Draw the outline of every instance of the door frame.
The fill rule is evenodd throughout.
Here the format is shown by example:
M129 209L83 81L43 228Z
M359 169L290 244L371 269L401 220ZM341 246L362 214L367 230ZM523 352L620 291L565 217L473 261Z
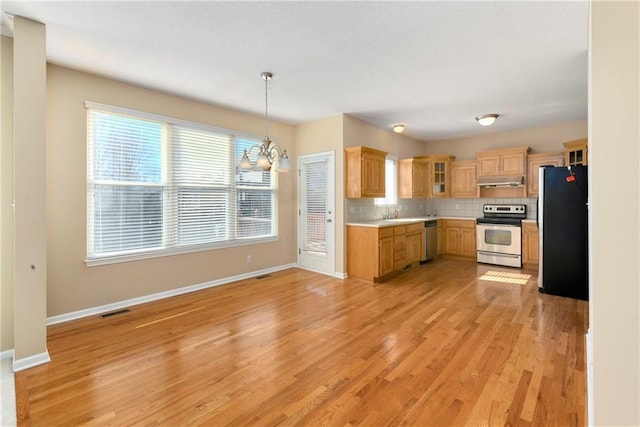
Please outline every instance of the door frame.
M297 218L297 264L299 268L305 269L323 274L339 277L335 271L336 259L336 238L335 191L335 177L336 173L335 166L335 151L322 152L298 156L297 161L298 165L297 184L298 182L297 199L298 199L297 206L298 213ZM303 235L302 212L303 205L301 176L303 161L315 158L318 157L329 157L329 165L327 173L327 202L331 213L328 218L331 220L331 225L327 227L327 271L320 270L309 266L302 265L301 260L302 254L301 252Z

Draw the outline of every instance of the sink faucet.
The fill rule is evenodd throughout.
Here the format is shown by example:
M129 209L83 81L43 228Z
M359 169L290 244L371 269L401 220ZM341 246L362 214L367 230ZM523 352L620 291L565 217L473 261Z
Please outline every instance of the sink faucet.
M387 206L386 209L386 213L383 213L382 215L383 219L390 219L394 218L396 213L397 213L397 207L395 206Z

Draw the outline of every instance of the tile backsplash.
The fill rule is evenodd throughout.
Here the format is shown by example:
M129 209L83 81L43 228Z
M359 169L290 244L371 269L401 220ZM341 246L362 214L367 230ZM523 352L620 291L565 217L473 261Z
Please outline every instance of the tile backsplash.
M450 217L464 217L477 218L483 216L482 209L484 204L527 204L527 219L536 219L536 198L475 198L453 199L447 198L445 199L400 199L397 206L399 217L414 217L430 215ZM387 208L375 206L373 199L347 199L347 222L353 222L380 219L387 213ZM388 211L393 212L393 208Z

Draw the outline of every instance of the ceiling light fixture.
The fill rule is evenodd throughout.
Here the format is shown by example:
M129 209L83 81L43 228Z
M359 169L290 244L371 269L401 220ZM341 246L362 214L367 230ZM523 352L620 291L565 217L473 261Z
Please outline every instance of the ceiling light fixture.
M493 124L499 116L498 114L485 114L483 115L478 116L474 119L481 125L484 126L489 126Z
M261 75L265 82L265 136L260 144L256 144L249 149L245 149L242 157L239 163L240 168L246 170L259 170L268 171L272 169L279 172L287 172L291 167L289 159L286 150L273 143L269 136L268 96L268 82L274 75L269 72L262 72ZM255 149L259 150L255 163L250 160L248 155Z
M394 124L392 128L395 133L401 133L404 131L405 127L405 125L403 124Z

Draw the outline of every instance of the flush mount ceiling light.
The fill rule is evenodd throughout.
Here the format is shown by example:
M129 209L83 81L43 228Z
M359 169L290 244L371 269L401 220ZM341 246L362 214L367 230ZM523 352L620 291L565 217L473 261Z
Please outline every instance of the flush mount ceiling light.
M289 159L286 150L273 143L269 136L268 98L268 81L272 79L273 74L269 72L262 72L261 75L265 82L265 136L260 144L254 145L249 150L245 149L238 166L242 169L247 170L259 170L268 171L272 169L279 172L287 172L291 167ZM250 160L249 155L254 149L259 151L255 163Z
M474 119L481 125L484 126L489 126L493 124L499 116L498 114L485 114L483 115L478 116Z
M395 133L401 133L404 131L405 127L405 125L403 124L394 124L392 128Z

